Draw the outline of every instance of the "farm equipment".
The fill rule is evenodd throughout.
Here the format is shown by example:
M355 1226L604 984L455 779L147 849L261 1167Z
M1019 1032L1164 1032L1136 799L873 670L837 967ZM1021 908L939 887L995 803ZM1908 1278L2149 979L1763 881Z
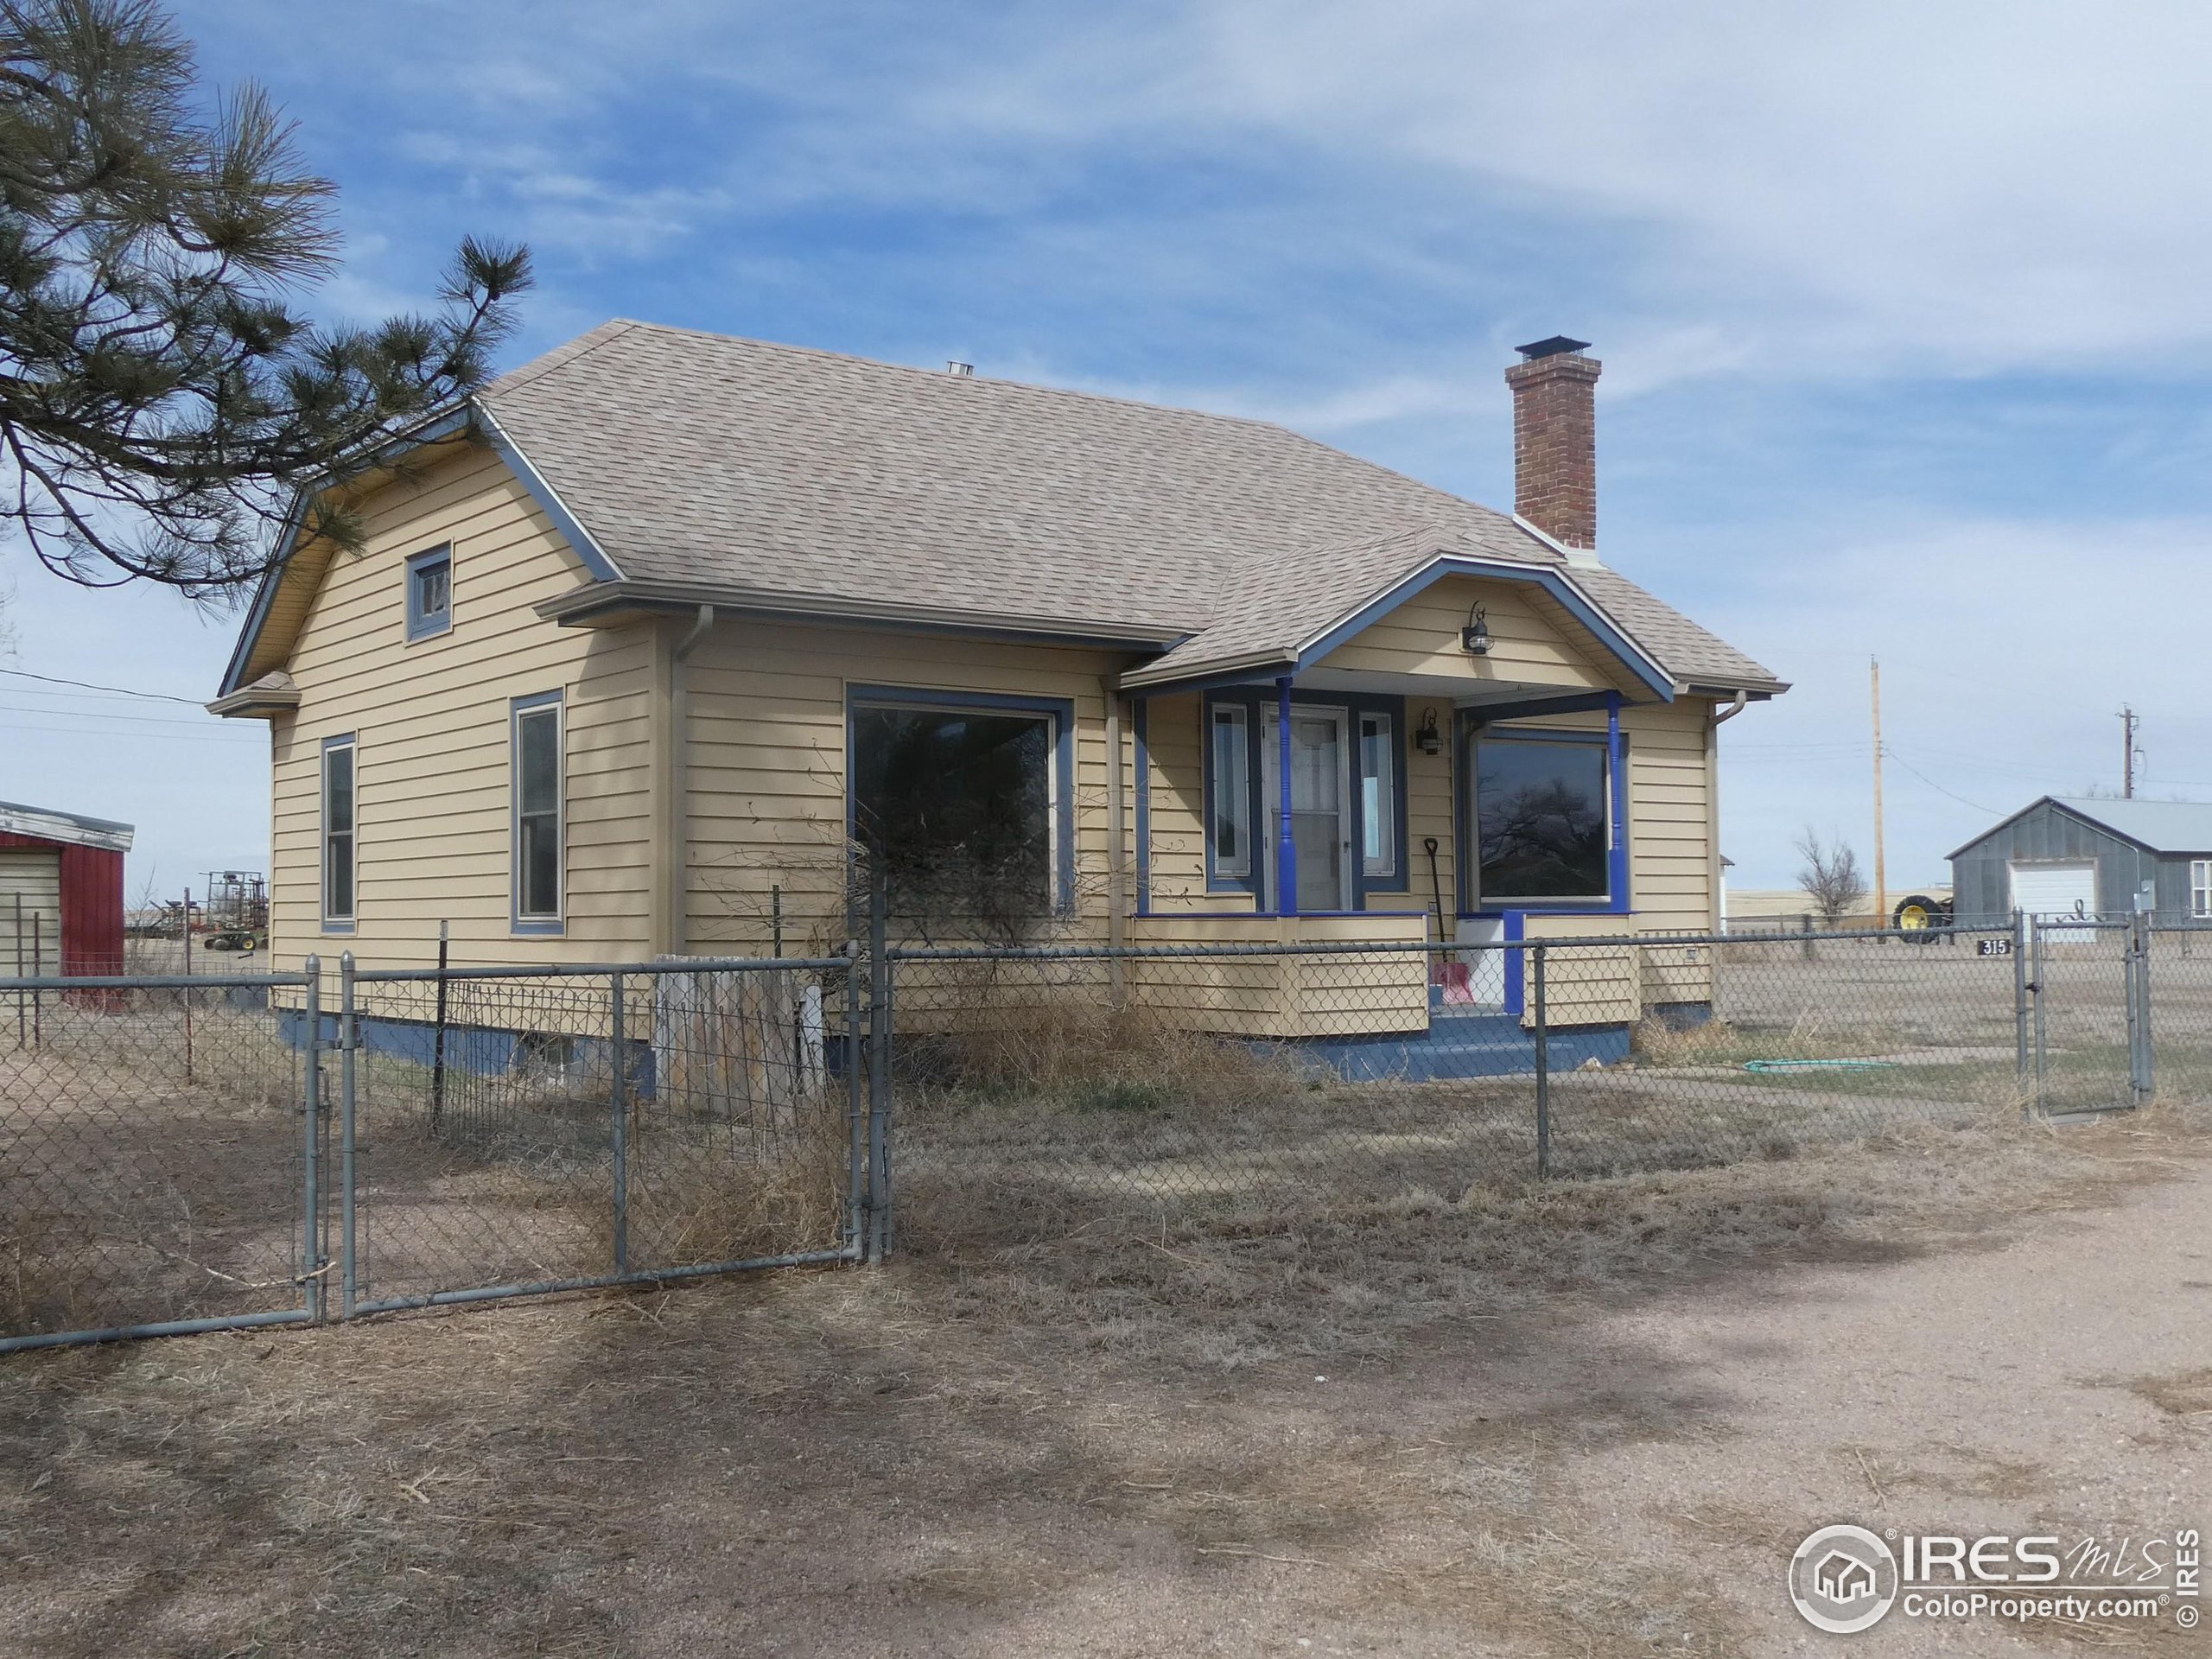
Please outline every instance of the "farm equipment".
M264 877L257 872L223 871L207 873L205 903L199 925L204 933L203 946L210 951L228 950L249 952L266 946L269 916Z
M1950 930L1953 920L1952 903L1915 893L1901 899L1895 907L1891 917L1892 926L1915 943L1929 944Z

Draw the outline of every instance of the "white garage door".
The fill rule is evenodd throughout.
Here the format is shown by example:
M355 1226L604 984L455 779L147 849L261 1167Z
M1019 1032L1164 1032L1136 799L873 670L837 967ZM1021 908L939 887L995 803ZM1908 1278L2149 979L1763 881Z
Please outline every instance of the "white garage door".
M2096 866L2094 861L2013 861L2010 866L2012 906L2031 918L2050 920L2077 916L2093 917L2097 913Z
M60 929L60 855L55 851L0 850L0 974L16 975L20 959L22 973L28 974L37 965L48 973L59 972Z

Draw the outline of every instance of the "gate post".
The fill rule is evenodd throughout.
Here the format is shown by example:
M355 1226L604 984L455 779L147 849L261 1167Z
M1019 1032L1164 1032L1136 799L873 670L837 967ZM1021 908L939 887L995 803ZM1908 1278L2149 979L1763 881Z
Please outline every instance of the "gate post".
M2031 987L2027 954L2026 925L2024 912L2016 906L2012 914L2011 953L2013 958L2016 1038L2016 1078L2023 1096L2024 1109L2030 1075L2030 996Z
M869 948L871 981L870 1014L869 1233L868 1261L880 1266L891 1242L890 1207L892 1185L888 1151L888 1120L891 1113L890 1038L892 976L887 953L887 881L881 869L875 870L871 890Z
M618 1274L627 1272L627 1124L629 1108L626 1071L626 982L623 973L610 975L611 1013L612 1207L613 1270Z
M356 1246L356 1055L359 1045L354 957L349 949L341 954L340 1031L340 1319L353 1318L358 1290Z
M861 944L856 935L849 935L845 949L845 1065L849 1120L849 1160L847 1207L847 1243L855 1260L866 1253L869 1199L866 1179L870 1098L865 1094L861 970Z
M2045 944L2045 926L2040 917L2030 919L2031 949L2031 989L2033 997L2032 1031L2035 1064L2031 1116L2039 1115L2043 1108L2049 1069Z
M313 1322L322 1322L323 1308L320 1176L321 1145L321 1061L323 1050L319 957L310 955L303 963L307 979L304 1004L306 1037L302 1103L303 1122L303 1247L302 1276L306 1311Z
M2129 973L2131 1052L2131 1105L2139 1108L2147 1103L2155 1091L2151 1028L2151 932L2149 914L2139 909L2132 918L2129 938Z
M1537 1176L1540 1181L1549 1179L1550 1171L1549 1073L1546 943L1540 941L1533 948L1534 1039L1535 1043Z

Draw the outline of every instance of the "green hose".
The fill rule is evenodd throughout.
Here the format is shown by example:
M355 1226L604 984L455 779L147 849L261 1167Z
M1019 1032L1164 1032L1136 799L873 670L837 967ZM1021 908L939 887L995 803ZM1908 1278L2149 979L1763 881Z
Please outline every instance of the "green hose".
M1744 1063L1745 1071L1759 1073L1784 1072L1808 1070L1857 1070L1896 1069L1899 1063L1884 1060L1865 1059L1756 1059Z

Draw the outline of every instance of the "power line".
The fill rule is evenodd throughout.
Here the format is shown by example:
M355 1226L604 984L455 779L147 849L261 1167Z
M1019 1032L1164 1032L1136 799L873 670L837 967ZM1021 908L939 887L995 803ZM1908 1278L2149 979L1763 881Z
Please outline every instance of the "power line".
M1886 756L1896 762L1920 781L1951 799L1980 812L1994 814L1998 810L1990 808L1961 797L1930 779L1904 760L1892 749L1885 749Z
M48 683L77 687L81 689L136 697L184 703L197 708L204 707L203 700L174 695L148 692L34 673L27 671L0 668L0 674L41 681Z
M0 732L10 732L64 734L80 738L90 735L110 737L151 739L166 741L208 741L261 747L251 735L215 732L189 732L151 731L29 725L16 722L0 722Z
M204 716L198 721L130 714L107 709L88 711L25 706L0 702L0 712L35 715L44 718L61 718L86 721L107 721L208 729L212 717Z

